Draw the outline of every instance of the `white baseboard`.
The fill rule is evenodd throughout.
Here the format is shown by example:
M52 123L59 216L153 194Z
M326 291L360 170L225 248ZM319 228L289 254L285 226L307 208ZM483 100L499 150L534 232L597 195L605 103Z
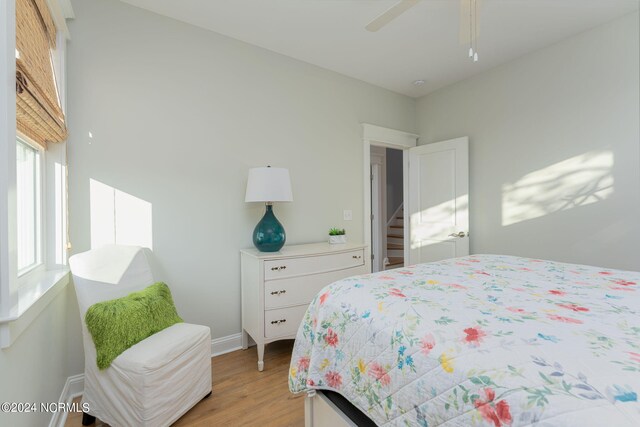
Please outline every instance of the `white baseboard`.
M217 356L241 349L242 347L242 333L239 333L211 340L211 357ZM58 402L71 403L74 398L82 395L84 388L84 374L79 374L69 377L66 381ZM53 414L48 427L63 427L66 421L67 416L66 412L61 411Z
M78 374L67 378L59 399L58 402L67 403L67 404L71 403L73 399L81 395L84 389L84 374ZM63 427L66 421L67 416L67 412L63 411L54 412L50 421L49 427Z
M211 349L212 357L218 356L224 354L241 349L242 347L242 333L235 334L219 338L213 339L211 343Z

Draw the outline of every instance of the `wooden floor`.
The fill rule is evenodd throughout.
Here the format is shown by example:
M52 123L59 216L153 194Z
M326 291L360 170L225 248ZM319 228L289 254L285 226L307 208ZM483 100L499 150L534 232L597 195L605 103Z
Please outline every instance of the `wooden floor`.
M294 396L289 392L287 379L293 340L276 342L268 345L265 352L265 368L263 372L257 371L257 356L255 347L226 354L212 359L213 395L199 403L174 424L174 426L221 426L225 427L246 426L304 426L304 394ZM71 427L81 427L82 413L70 413L64 426ZM97 421L96 427L105 425Z

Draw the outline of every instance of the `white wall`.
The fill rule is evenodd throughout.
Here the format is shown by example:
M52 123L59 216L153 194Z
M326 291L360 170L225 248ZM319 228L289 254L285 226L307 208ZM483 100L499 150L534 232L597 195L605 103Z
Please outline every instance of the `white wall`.
M240 314L239 249L252 246L251 235L265 208L258 204L244 204L244 194L248 167L268 165L290 168L295 202L275 205L275 212L287 231L288 243L323 241L330 226L345 227L351 241L363 240L362 139L361 121L408 131L415 131L415 100L241 42L111 0L85 0L73 2L76 18L69 26L73 38L68 47L68 93L71 237L75 253L90 249L90 178L152 204L153 248L165 270L179 311L186 321L212 326L213 337L227 336L241 331ZM342 221L342 209L352 209L354 221Z
M503 253L622 268L640 270L640 187L638 14L634 13L489 71L473 78L442 89L420 99L417 108L421 144L467 135L470 139L470 164L471 250L475 253ZM517 202L526 209L519 212L512 202Z
M41 402L57 402L67 377L72 374L67 371L67 342L66 321L69 304L68 293L72 286L67 286L38 316L10 347L0 351L0 402L36 402L39 406ZM39 407L36 413L0 413L0 425L16 427L29 426L47 426L52 414L39 412Z

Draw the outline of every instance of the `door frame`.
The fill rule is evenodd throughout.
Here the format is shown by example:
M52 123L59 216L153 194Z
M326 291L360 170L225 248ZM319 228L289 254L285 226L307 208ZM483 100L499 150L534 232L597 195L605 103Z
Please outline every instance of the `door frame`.
M363 131L363 172L364 194L364 208L363 206L364 218L363 224L364 232L364 242L367 246L365 251L367 271L371 272L372 265L371 260L371 246L372 242L371 229L371 181L370 177L371 151L371 146L399 149L403 151L403 199L405 204L409 195L408 188L409 183L408 166L409 158L407 149L417 146L419 135L366 123L362 123ZM409 257L409 247L407 244L409 237L409 227L404 227L404 259L408 261Z
M372 255L378 253L379 259L372 259L372 270L376 270L373 267L376 264L378 272L384 270L384 249L386 246L386 235L385 231L387 222L386 195L386 148L372 145L370 171L371 175L372 215L371 221L372 239L371 245L372 251ZM378 191L377 198L377 208L374 204L374 194ZM376 178L374 171L377 167L378 173ZM374 210L378 212L378 217L376 218Z

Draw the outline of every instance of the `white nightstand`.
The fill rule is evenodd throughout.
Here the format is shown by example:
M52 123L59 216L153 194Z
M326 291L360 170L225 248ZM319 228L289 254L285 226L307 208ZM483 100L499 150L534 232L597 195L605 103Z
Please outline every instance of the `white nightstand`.
M263 357L265 345L274 341L294 338L306 310L313 297L325 286L344 278L369 272L369 264L365 258L365 244L345 244L331 245L327 243L284 246L279 252L268 253L260 252L256 249L246 249L241 251L242 319L242 349L248 349L248 335L256 342L258 355L258 370L262 371L264 367Z

